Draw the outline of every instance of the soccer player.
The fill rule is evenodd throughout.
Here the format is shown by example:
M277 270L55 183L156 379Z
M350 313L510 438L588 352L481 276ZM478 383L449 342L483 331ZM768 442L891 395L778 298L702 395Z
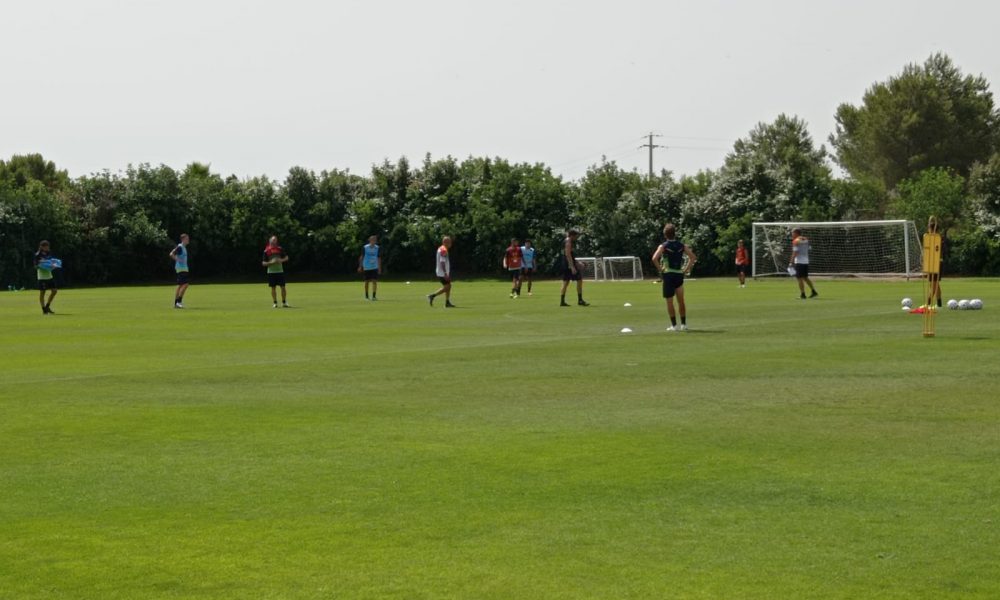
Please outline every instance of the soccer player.
M365 299L369 300L369 283L371 283L372 291L370 300L377 301L377 295L378 277L382 271L382 265L380 248L377 244L378 240L378 235L371 235L368 240L368 244L363 246L361 255L359 257L359 272L363 273L364 281Z
M512 278L512 286L510 296L511 299L516 299L519 295L521 283L522 253L518 238L512 238L510 244L506 250L502 263L504 268L507 269Z
M39 291L39 300L41 308L43 314L55 314L51 307L51 303L57 293L57 286L53 276L49 261L51 260L50 249L50 243L46 240L42 240L39 244L38 249L34 256L34 265L36 269ZM48 301L45 300L45 293L47 289L49 293Z
M794 265L795 274L800 292L800 299L807 299L804 289L807 284L811 291L809 298L813 298L819 295L809 277L809 258L810 244L808 238L802 234L802 230L799 228L792 229L792 253L789 264L789 268Z
M444 294L446 298L446 308L455 307L450 301L450 294L452 285L451 281L450 260L449 250L452 244L452 240L448 235L442 238L442 244L438 249L436 255L436 274L442 287L435 292L426 296L430 305L433 306L435 297L439 295Z
M177 286L175 294L175 298L174 307L178 309L184 308L183 301L184 294L189 286L189 276L188 255L187 246L189 242L189 235L182 232L179 243L169 254L175 263L175 269L177 281Z
M568 229L564 243L563 256L561 257L562 267L562 282L560 307L570 306L565 300L565 296L570 281L576 281L578 300L577 304L580 306L590 306L583 298L582 291L583 286L578 264L574 256L573 247L580 234L578 230L574 229Z
M530 239L526 239L520 249L522 254L522 260L521 283L527 280L528 295L532 297L532 278L536 268L535 257L535 250ZM518 296L522 292L519 284L518 291Z
M745 289L745 278L750 264L747 252L744 244L744 240L740 239L738 242L735 257L735 261L740 287Z
M263 251L262 266L267 268L268 282L273 304L273 308L278 308L276 288L281 287L281 300L283 308L291 308L287 302L286 285L286 281L283 264L288 261L288 257L279 244L277 236L270 236L268 244Z
M666 331L687 331L686 308L683 285L685 276L689 274L697 259L692 250L687 246L676 239L676 228L672 223L668 223L664 226L663 233L666 241L658 246L652 257L652 261L657 271L662 273L662 288L671 325ZM678 326L673 299L675 295L677 299L677 312L679 312L681 322ZM684 267L684 255L688 257L688 265Z

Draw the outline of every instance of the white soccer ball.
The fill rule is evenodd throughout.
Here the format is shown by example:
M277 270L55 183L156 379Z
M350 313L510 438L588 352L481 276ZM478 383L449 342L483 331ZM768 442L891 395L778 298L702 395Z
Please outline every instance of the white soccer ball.
M969 300L965 299L963 299L959 301L958 306L959 310L968 310L970 305Z
M951 310L957 310L959 305L958 301L954 299L950 299L947 303L947 307Z
M981 299L971 299L970 302L970 309L975 310L981 310L983 307L983 303Z
M911 298L907 297L904 297L901 302L902 306L904 309L908 309L912 308L913 302Z

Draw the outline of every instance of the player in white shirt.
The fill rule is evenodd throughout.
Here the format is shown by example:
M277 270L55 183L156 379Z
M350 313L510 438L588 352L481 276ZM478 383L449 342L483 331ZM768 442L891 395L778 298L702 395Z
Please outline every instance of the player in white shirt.
M802 234L801 229L796 228L792 230L792 255L789 264L790 267L794 267L795 274L800 292L800 299L807 299L804 289L807 283L811 291L809 298L813 298L819 295L809 277L809 256L810 244L808 238Z
M436 275L443 286L435 292L426 296L432 307L436 296L444 294L446 298L445 308L455 307L450 301L451 283L450 256L449 253L452 243L452 239L448 236L443 237L441 246L438 248L436 256Z

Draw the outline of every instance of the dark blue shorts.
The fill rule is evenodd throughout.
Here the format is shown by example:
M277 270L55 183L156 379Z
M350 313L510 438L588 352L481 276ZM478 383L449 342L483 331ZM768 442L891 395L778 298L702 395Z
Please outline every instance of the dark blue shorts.
M371 270L363 270L363 277L364 281L378 281L378 269L373 269Z
M176 280L178 285L183 285L189 283L189 271L176 272Z
M684 275L681 273L671 273L663 273L662 277L663 281L662 288L663 297L668 299L674 297L677 290L683 286L684 280Z
M57 286L54 278L52 279L42 279L38 280L39 291L53 290L57 290Z
M285 287L286 283L285 275L282 271L282 273L268 273L268 283L269 287Z
M809 264L796 264L794 265L796 276L795 274L796 278L803 279L809 277Z
M581 274L579 269L574 273L569 267L565 267L562 272L562 281L579 281L581 278Z
M518 268L516 269L508 269L509 274L511 275L513 279L517 279L521 277L522 269Z

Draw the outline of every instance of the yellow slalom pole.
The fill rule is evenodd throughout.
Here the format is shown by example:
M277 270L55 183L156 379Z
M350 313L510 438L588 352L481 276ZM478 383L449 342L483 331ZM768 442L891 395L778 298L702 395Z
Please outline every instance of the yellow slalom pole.
M935 319L940 298L940 291L941 237L937 230L937 217L931 216L928 222L928 228L923 237L923 281L924 297L926 301L923 314L923 337L935 337Z

